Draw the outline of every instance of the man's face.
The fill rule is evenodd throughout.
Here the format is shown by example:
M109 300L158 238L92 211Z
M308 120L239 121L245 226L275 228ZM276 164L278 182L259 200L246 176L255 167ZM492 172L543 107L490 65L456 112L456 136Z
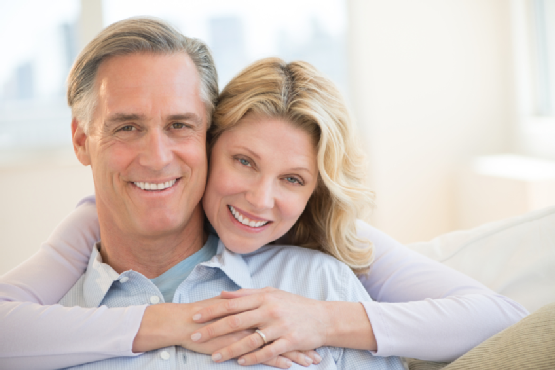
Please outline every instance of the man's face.
M206 144L206 116L205 107L199 95L200 81L196 68L190 58L184 54L164 55L135 54L109 58L100 65L95 82L97 104L89 134L85 135L73 122L74 140L77 155L81 162L92 167L99 216L103 225L115 231L129 235L150 237L185 232L192 214L197 217L202 215L199 203L204 191L207 171Z

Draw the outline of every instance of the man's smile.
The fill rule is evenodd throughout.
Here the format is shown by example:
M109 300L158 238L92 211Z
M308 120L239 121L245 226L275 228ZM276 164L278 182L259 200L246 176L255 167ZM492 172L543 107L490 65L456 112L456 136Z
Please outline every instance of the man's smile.
M147 182L132 182L135 186L143 190L147 190L151 191L158 190L164 190L168 188L173 187L180 178L177 178L172 180L164 182L157 183Z

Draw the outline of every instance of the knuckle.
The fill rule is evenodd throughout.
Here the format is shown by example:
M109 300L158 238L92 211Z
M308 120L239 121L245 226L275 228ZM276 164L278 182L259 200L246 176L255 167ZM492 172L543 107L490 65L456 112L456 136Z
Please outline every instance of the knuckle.
M291 343L291 347L297 347L296 345L301 343L303 339L301 334L299 332L293 331L295 332L289 333L287 340Z
M232 329L236 329L240 328L241 324L241 320L239 316L238 318L238 315L234 315L226 318L228 326Z
M271 346L267 346L265 349L267 353L268 357L275 357L279 355L280 354L280 350L279 352L278 349L276 345L269 345Z
M214 314L214 307L212 306L207 306L209 307L205 307L202 309L200 311L202 315L202 317L212 317Z
M212 325L208 325L203 328L205 332L206 333L208 338L210 338L215 337L217 333L216 332L216 328Z
M249 335L247 338L247 342L250 349L252 349L260 347L262 343L262 338L257 334L252 334L254 335Z
M268 309L268 313L272 319L280 319L284 317L284 314L282 309L278 307L274 306Z
M225 301L223 307L226 312L234 312L234 309L235 311L237 304L236 306L236 301L232 299L228 299L230 300Z
M223 354L225 352L225 356L223 355L223 357L228 359L237 357L238 356L241 354L240 351L237 346L231 346L223 350L222 351Z

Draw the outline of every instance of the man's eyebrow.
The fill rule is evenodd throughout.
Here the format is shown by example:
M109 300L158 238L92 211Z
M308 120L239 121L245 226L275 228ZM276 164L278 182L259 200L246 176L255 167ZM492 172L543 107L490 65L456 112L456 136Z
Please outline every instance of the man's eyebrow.
M184 114L179 114L169 115L167 118L168 121L186 121L192 123L197 126L199 126L202 124L202 120L200 116L194 113L186 113Z
M144 120L147 118L143 115L139 114L116 113L106 118L105 123L105 125L131 121L139 121Z
M109 125L131 121L146 121L147 119L146 115L142 114L115 113L106 118L105 125ZM168 121L183 121L190 122L199 127L202 123L202 120L197 114L193 113L185 113L183 114L175 114L167 116L166 119Z

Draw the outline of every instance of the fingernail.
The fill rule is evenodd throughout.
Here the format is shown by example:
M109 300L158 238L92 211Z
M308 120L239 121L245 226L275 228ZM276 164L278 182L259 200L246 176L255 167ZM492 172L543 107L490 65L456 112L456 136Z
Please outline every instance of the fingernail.
M200 320L201 316L201 314L195 314L192 319L194 320L192 321L195 321Z
M193 333L195 334L191 335L191 340L193 341L197 341L201 338L201 334L199 333Z
M212 355L212 357L213 361L217 361L221 360L222 356L220 353L216 353Z
M285 359L285 366L287 366L287 368L291 367L293 363L292 362L290 359Z
M317 363L320 363L322 360L321 356L317 353L315 353L314 356L316 360Z
M245 359L241 358L239 359L237 360L239 361L237 361L239 365L243 365L245 363Z
M305 356L305 361L310 364L314 363L313 362L313 359L311 357L307 356Z

